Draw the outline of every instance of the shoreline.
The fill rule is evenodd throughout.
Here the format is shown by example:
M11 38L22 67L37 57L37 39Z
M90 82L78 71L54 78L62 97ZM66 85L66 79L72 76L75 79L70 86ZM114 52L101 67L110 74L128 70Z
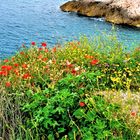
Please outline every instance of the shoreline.
M90 1L84 0L82 1L69 1L60 6L60 9L65 12L74 12L80 15L86 16L89 17L102 17L106 20L104 21L110 22L115 24L119 24L132 26L140 28L140 18L139 7L136 12L131 10L133 8L132 6L128 6L128 8L122 4L123 5L118 5L118 3L113 3L94 0L95 1L89 0ZM134 14L135 13L137 14Z

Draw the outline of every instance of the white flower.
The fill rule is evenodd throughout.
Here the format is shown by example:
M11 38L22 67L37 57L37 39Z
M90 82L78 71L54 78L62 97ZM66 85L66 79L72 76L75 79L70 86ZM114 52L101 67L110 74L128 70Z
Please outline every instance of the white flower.
M75 71L78 71L80 68L80 66L79 66L75 68Z

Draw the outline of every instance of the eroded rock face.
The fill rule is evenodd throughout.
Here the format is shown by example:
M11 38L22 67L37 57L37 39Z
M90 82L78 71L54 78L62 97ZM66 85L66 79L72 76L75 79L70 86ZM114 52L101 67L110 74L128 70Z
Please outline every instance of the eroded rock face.
M79 0L77 1L70 1L64 4L61 7L60 6L61 10L69 12L75 12L82 15L96 17L105 17L105 20L116 24L126 24L138 27L140 27L140 0Z

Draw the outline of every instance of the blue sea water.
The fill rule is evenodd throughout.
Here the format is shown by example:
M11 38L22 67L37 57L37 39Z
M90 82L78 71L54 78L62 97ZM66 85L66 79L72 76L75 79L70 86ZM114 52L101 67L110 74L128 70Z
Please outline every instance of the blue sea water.
M84 17L79 16L73 13L66 13L61 11L59 7L68 0L0 0L0 59L13 55L22 44L28 44L32 41L40 42L45 41L47 42L49 46L53 46L56 43L60 43L65 41L69 41L69 40L78 38L80 35L95 36L102 34L102 32L107 32L107 34L111 34L112 24L104 21L103 19ZM122 42L129 47L135 45L140 45L140 29L131 27L121 26L116 25L115 28L118 39Z

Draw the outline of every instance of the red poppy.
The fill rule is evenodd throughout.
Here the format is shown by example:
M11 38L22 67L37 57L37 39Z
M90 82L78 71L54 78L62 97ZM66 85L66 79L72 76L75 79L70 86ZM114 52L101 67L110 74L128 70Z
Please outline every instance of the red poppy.
M14 66L17 67L20 65L17 63L15 63Z
M46 42L42 42L41 46L44 47L48 46L47 45Z
M67 67L72 68L73 66L73 64L68 64Z
M80 107L84 107L85 105L85 103L83 102L81 102L79 103Z
M10 82L6 82L5 85L6 87L10 87L11 85L11 83Z
M27 64L23 64L22 67L23 68L27 68Z
M91 61L90 63L91 65L95 65L100 61L95 59Z
M0 75L3 76L7 76L8 74L8 72L6 71L0 71Z
M4 61L5 63L9 61L10 60L6 59Z
M37 44L35 42L31 42L31 45L34 46Z
M31 77L32 76L28 73L24 74L22 77L23 79L27 79Z
M0 75L3 75L3 71L0 71Z
M42 51L44 49L42 48L38 48L39 51Z
M131 116L135 117L136 116L136 112L134 111L132 111L131 114Z
M12 66L8 65L5 65L1 66L2 71L3 70L10 71L12 68Z
M76 74L76 70L74 68L71 72L72 74Z
M14 69L14 73L18 76L19 75L19 71L16 69Z

